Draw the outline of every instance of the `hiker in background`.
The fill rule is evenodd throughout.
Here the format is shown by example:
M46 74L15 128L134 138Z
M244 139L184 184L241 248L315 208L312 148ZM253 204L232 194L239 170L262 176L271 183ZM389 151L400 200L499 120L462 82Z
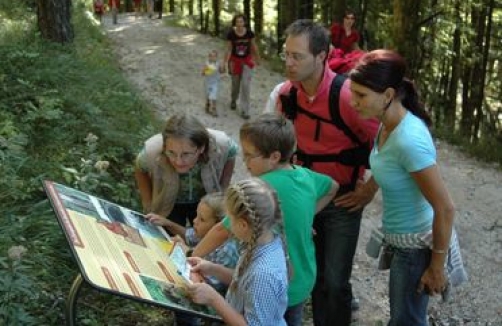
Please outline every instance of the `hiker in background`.
M207 262L197 257L189 258L193 271L198 272L205 276L214 275L223 282L230 284L226 299L206 283L196 283L187 285L187 290L189 295L195 303L209 305L220 315L226 325L263 325L286 326L284 315L287 305L288 276L287 257L285 250L284 229L281 209L275 191L263 181L257 178L243 180L229 186L225 194L225 204L230 222L232 234L243 243L243 250L235 271L216 264Z
M258 48L255 42L255 33L251 31L247 25L245 16L241 14L236 14L232 20L232 28L227 35L227 50L225 58L231 77L231 109L235 111L238 106L241 116L245 119L249 119L250 103L250 91L254 65L259 63L260 57ZM239 104L237 107L237 100L239 97Z
M331 42L334 47L343 51L343 55L347 54L354 50L359 50L359 46L358 43L360 39L360 35L358 31L354 27L356 17L354 12L350 10L346 10L344 16L343 20L343 24L335 22L332 25L330 29L331 33Z
M134 0L134 4L135 18L138 18L140 16L141 12L141 10L142 0Z
M108 5L110 9L112 16L112 20L113 24L117 24L118 22L118 14L120 7L120 0L109 0Z
M93 4L93 8L95 16L96 16L100 23L102 22L102 17L104 13L104 5L103 0L95 0Z
M155 0L146 0L147 8L148 18L152 19L154 12L154 4Z
M428 128L431 124L431 119L421 102L414 84L405 77L406 67L404 59L397 53L387 50L376 50L365 55L350 74L353 107L365 118L377 118L381 123L370 158L371 168L373 175L368 182L374 184L367 189L382 189L383 211L382 216L385 250L381 260L390 270L389 292L390 306L390 317L389 326L409 325L414 326L428 326L427 309L429 296L443 294L448 290L448 278L453 285L457 285L467 279L462 263L453 225L455 209L451 198L445 186L436 162L436 152L433 140ZM389 262L384 260L390 256Z
M193 225L193 220L197 213L197 206L201 198L208 193L224 191L228 185L233 174L238 145L224 132L206 128L195 116L180 113L169 117L162 132L148 139L137 157L135 167L135 177L145 214L152 213L165 217L183 226Z
M158 12L158 19L162 19L163 9L163 0L155 0L154 10Z
M372 200L374 193L369 191L362 192L364 183L363 179L369 153L378 125L375 119L363 120L350 105L350 81L330 70L326 61L329 50L330 42L328 34L324 27L311 21L301 19L291 24L285 31L286 39L283 55L288 81L275 87L270 96L267 109L282 112L293 121L298 143L296 156L297 162L315 171L329 176L341 184L335 200L335 204L331 203L316 215L314 222L317 263L317 280L312 295L314 326L347 326L351 324L352 302L352 288L350 283L353 261L358 239L363 207Z
M224 66L218 59L218 52L215 50L211 50L208 55L208 58L202 69L201 73L204 77L205 87L206 102L205 107L205 112L210 114L216 117L218 116L216 105L218 95L221 73L224 72Z

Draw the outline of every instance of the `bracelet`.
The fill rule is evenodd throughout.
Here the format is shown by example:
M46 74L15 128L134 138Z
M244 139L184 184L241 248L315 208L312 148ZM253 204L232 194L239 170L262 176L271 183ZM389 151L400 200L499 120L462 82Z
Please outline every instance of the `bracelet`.
M443 250L439 249L431 248L431 250L433 253L440 254L445 254L449 251L447 250Z
M186 257L191 257L193 253L193 248L191 248L187 250L186 253Z

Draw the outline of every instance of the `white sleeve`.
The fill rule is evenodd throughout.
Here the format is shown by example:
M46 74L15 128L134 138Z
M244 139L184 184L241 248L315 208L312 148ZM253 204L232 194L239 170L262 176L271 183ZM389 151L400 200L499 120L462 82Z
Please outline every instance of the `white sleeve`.
M281 89L285 82L280 82L282 83L277 84L274 88L270 94L265 106L263 113L273 113L277 111L277 101L279 94L280 89Z

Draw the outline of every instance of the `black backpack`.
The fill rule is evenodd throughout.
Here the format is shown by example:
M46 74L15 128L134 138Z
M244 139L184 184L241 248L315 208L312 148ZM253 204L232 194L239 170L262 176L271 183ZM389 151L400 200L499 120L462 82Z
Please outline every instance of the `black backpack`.
M303 149L298 148L296 154L299 161L303 162L303 167L311 168L313 162L337 162L341 164L355 167L352 176L351 187L354 187L359 176L359 168L362 166L369 168L369 156L371 148L370 143L361 141L357 136L347 125L341 116L339 105L340 92L343 85L347 78L345 75L337 74L331 84L329 94L329 103L330 119L323 118L298 106L297 99L297 90L295 86L291 87L289 94L280 95L281 102L283 111L286 117L294 122L298 114L303 114L316 121L316 128L313 141L319 141L321 124L325 123L333 125L344 133L356 146L352 148L343 150L338 153L314 154L309 153Z

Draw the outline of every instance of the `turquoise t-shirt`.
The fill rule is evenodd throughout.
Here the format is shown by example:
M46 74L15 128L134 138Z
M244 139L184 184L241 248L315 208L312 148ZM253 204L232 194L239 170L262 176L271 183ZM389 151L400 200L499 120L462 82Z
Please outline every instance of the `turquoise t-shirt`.
M288 307L301 303L309 297L315 283L316 273L315 246L314 248L312 226L315 214L316 203L329 192L332 186L332 179L326 175L320 174L296 165L293 169L277 170L271 171L259 177L276 190L283 214L285 232L288 252L293 270L288 289ZM230 230L230 220L226 217L222 224Z
M370 156L371 171L382 192L383 200L383 226L386 233L394 234L417 233L425 232L431 229L433 217L433 209L410 174L432 166L436 164L436 150L430 132L421 119L408 112L402 120L391 133L381 149L374 146ZM378 145L379 131L376 142Z

